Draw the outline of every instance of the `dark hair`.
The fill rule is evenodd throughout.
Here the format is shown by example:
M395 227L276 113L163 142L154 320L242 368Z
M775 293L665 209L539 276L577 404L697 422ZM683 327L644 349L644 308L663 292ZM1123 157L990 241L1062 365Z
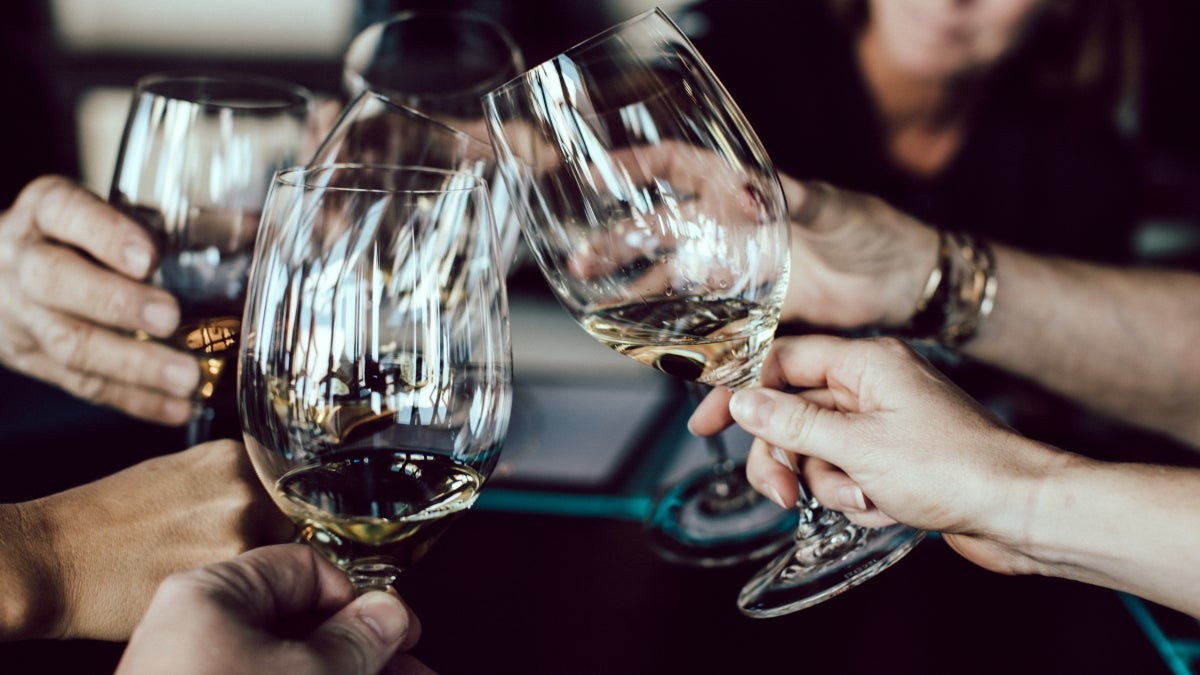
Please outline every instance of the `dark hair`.
M1049 103L1086 107L1110 116L1119 129L1127 133L1135 133L1138 123L1144 62L1144 22L1136 0L1050 0L1021 43L1009 56L1003 68L1035 86L1035 94ZM869 20L868 0L825 0L834 15L852 31L863 29Z

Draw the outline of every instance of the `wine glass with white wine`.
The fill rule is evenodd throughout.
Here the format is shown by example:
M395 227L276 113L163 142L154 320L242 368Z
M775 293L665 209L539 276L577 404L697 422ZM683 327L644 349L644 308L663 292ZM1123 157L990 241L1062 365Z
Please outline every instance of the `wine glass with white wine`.
M683 380L736 389L758 385L762 362L773 340L790 272L788 211L773 164L741 112L693 46L660 9L630 19L566 51L484 96L484 105L494 145L528 245L558 299L585 331L614 350ZM770 593L738 599L741 610L756 617L798 610L797 599L816 603L887 566L875 563L876 543L897 560L920 535L896 538L891 531L858 529L839 515L804 499L795 533L805 553L816 557L784 578L772 578ZM780 527L782 511L760 497L721 511L705 505L707 490L693 489L694 505L671 501L647 523L653 540L675 549L718 547L731 560L745 560L787 544L791 538ZM728 479L715 469L692 477L699 482ZM780 556L788 559L802 548L790 548Z
M267 201L252 271L239 364L239 394L244 437L255 471L282 511L298 525L302 538L346 571L358 590L385 588L424 554L452 522L473 504L498 461L511 413L512 389L507 300L485 182L470 173L388 165L333 164L279 171Z

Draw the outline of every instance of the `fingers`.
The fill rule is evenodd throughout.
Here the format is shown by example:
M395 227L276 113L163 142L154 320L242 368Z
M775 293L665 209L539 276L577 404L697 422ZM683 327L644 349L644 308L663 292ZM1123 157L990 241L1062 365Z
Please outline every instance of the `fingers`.
M150 237L143 227L98 197L63 177L51 176L40 178L30 183L19 196L14 208L29 208L35 228L48 238L79 248L102 263L134 279L143 279L155 266L156 250Z
M725 387L718 387L711 390L696 407L688 421L688 428L691 433L702 436L710 436L719 433L733 422L733 417L729 414L728 403L732 392Z
M776 450L761 439L756 438L753 442L747 460L746 471L747 479L757 492L765 496L782 508L789 509L795 508L799 497L799 485L795 470L786 454Z
M181 424L191 416L191 399L200 381L200 368L194 357L151 341L142 341L112 332L82 321L33 308L26 317L38 328L29 332L36 345L28 345L7 357L10 367L42 380L55 383L72 395L91 402L110 406L141 419L166 424Z
M17 279L22 293L32 302L103 325L126 330L142 330L157 337L167 337L179 323L179 306L173 296L163 289L131 279L99 266L79 255L75 250L43 240L28 246L16 264Z
M414 617L399 598L386 592L370 591L359 597L317 628L311 636L310 641L326 672L372 675L384 668L397 650L410 648L416 641L418 631L414 631Z
M810 457L805 463L804 472L806 483L812 496L823 506L842 512L852 522L858 525L872 528L890 526L898 522L878 510L856 482L836 466Z
M771 446L756 438L747 461L746 472L748 480L756 490L783 508L794 508L800 495L795 465L797 459L802 462L806 485L812 497L824 507L842 512L851 522L864 527L882 527L896 524L895 520L878 510L857 484L836 466L814 458L804 458Z

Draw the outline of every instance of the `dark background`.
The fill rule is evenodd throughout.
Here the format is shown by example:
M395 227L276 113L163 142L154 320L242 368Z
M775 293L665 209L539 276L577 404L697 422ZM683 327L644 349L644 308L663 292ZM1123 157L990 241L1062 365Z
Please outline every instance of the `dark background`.
M790 617L766 621L743 618L732 608L737 589L758 564L716 571L682 568L659 561L645 548L639 523L616 519L576 519L550 515L479 512L464 518L398 586L423 619L425 634L416 654L442 673L720 673L786 669L805 672L890 673L1168 673L1150 641L1115 593L1059 580L999 577L969 565L935 538L884 575L830 603ZM336 60L211 58L193 54L66 53L56 45L49 2L17 0L0 9L0 75L6 96L0 115L5 161L0 163L0 206L6 207L29 179L50 172L78 175L74 106L82 92L99 85L128 86L145 72L190 66L225 67L279 76L331 95L340 93L340 64ZM90 481L149 457L182 448L181 434L84 404L53 389L0 369L0 449L9 459L0 473L0 501L22 501ZM1196 242L1188 237L1200 220L1200 77L1200 49L1192 34L1200 22L1200 5L1190 0L1154 0L1145 4L1149 37L1140 135L1146 159L1147 220L1179 225L1177 259L1193 265ZM513 33L531 65L621 19L608 4L583 0L522 0L398 2L361 1L360 26L400 8L464 6L490 14ZM121 644L36 642L0 646L0 670L7 672L111 672ZM1167 445L1154 451L1169 461L1189 461ZM731 0L750 12L755 0Z

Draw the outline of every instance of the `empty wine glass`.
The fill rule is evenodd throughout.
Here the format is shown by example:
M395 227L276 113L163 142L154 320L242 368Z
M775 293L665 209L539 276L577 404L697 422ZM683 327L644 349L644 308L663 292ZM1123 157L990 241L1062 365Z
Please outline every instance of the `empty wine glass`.
M481 14L463 9L427 9L401 11L366 27L350 43L343 58L343 87L350 100L309 163L316 165L361 162L419 166L470 171L488 182L506 271L514 268L520 245L520 228L515 222L488 139L479 101L483 94L524 70L522 54L511 35L500 25Z
M239 390L244 437L255 471L282 511L298 525L302 538L345 570L358 590L384 588L422 556L453 521L473 504L496 464L508 425L512 399L511 360L506 296L485 183L469 173L382 165L335 164L280 171L265 205L244 320L244 338L239 361Z
M487 137L479 102L480 96L525 70L522 54L511 35L500 25L482 14L468 10L428 8L402 11L364 28L350 43L343 57L343 88L351 99L363 91L371 90L400 106L419 110L486 141Z
M621 353L682 379L735 389L757 385L763 358L772 342L788 280L790 253L787 209L776 173L763 147L736 105L692 45L660 9L629 20L557 56L484 96L488 126L529 247L560 302L590 335ZM800 512L796 547L780 556L795 563L789 571L743 593L738 606L749 615L762 616L786 612L819 601L870 576L905 553L921 534L904 526L874 530L857 527L805 497ZM778 517L757 528L742 520L730 529L715 526L725 514L696 508L692 515L705 526L687 534L697 538L716 530L716 542L751 553L764 551L763 538L779 540ZM662 519L659 536L676 537L687 521Z
M510 205L508 192L500 185L501 179L493 150L490 144L414 109L397 103L386 95L371 88L361 92L347 105L310 160L310 165L319 166L337 163L372 163L415 166L467 171L488 182L491 208L498 229L501 260L506 272L513 266L520 240L520 230Z
M249 267L263 203L275 170L302 162L312 151L314 98L306 88L274 79L234 73L181 72L154 74L138 79L122 136L110 192L109 201L142 223L157 241L161 261L151 280L176 296L181 310L181 325L165 343L195 354L202 366L202 382L195 398L195 413L186 430L188 446L216 436L239 437L235 382L222 376L236 354Z

